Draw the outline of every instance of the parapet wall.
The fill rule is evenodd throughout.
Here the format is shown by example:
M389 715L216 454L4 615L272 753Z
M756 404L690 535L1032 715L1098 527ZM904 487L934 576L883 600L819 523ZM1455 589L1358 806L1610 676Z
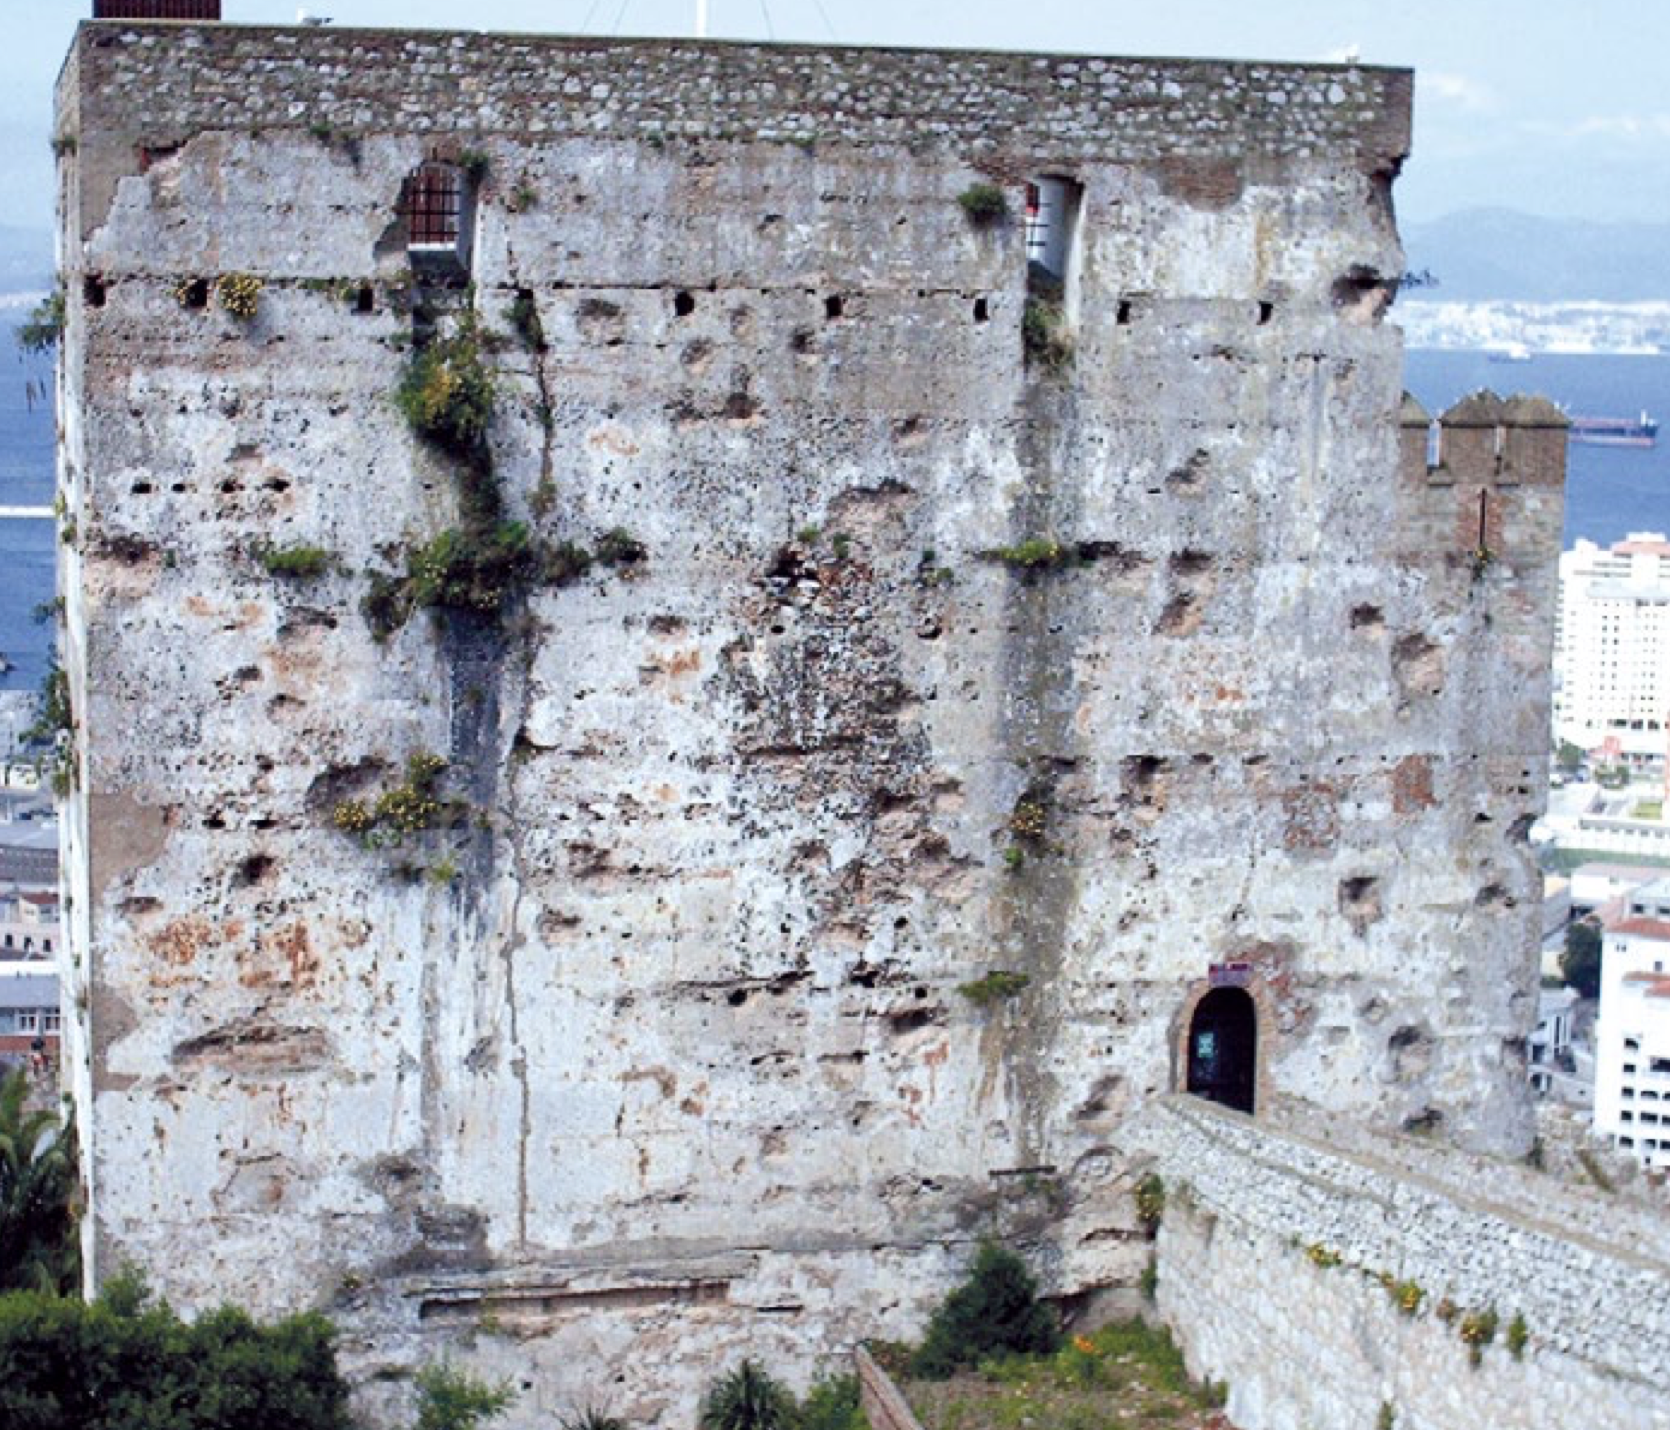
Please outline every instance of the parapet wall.
M1152 1106L1122 1140L1152 1156L1168 1190L1158 1247L1158 1306L1180 1341L1193 1373L1229 1383L1229 1416L1244 1430L1300 1430L1307 1426L1373 1426L1388 1405L1400 1430L1560 1430L1670 1426L1670 1395L1662 1371L1670 1352L1670 1239L1661 1221L1592 1203L1543 1175L1353 1133L1350 1152L1199 1103L1179 1099ZM1470 1316L1494 1314L1492 1337L1475 1362L1464 1335ZM1398 1294L1416 1302L1412 1310L1399 1309Z
M84 26L77 40L88 132L107 142L139 131L158 144L211 129L302 128L323 123L343 130L510 135L543 141L572 136L641 140L757 138L772 141L950 145L973 151L1130 161L1169 156L1299 156L1343 149L1358 153L1366 170L1389 171L1408 149L1411 73L1374 67L648 40L226 25L151 27L107 23Z

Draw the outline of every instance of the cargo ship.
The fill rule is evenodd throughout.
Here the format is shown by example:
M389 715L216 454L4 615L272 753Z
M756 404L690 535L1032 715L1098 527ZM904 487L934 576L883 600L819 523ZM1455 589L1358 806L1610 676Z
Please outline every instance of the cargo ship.
M1655 447L1659 423L1643 410L1637 418L1600 417L1576 415L1570 417L1569 438L1571 442L1592 445L1640 448Z

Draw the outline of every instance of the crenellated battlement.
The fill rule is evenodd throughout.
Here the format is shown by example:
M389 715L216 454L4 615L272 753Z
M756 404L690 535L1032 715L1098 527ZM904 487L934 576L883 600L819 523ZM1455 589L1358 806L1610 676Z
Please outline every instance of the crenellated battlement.
M1464 483L1503 487L1524 485L1557 486L1564 482L1568 417L1545 397L1519 394L1502 399L1486 388L1462 399L1434 419L1412 394L1405 394L1399 417L1402 468L1406 480L1437 486Z

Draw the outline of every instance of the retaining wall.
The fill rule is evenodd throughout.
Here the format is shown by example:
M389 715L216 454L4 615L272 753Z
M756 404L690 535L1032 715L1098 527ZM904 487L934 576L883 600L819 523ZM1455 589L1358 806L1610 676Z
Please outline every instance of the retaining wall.
M1389 1405L1399 1430L1651 1430L1670 1425L1670 1269L1661 1225L1626 1211L1602 1234L1577 1194L1551 1180L1508 1166L1463 1188L1446 1175L1423 1176L1423 1157L1390 1140L1380 1156L1360 1132L1350 1153L1187 1099L1151 1107L1131 1136L1152 1154L1168 1188L1158 1241L1158 1304L1196 1374L1229 1383L1229 1416L1245 1430L1371 1430ZM1494 1338L1475 1360L1462 1334L1469 1316L1495 1314ZM1399 1287L1421 1293L1412 1315L1397 1304ZM1518 1317L1526 1338L1516 1355L1509 1334Z

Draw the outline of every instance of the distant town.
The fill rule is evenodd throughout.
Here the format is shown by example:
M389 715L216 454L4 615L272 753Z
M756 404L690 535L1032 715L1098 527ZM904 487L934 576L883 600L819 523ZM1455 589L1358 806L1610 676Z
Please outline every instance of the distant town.
M1603 302L1446 301L1430 299L1404 299L1396 307L1396 320L1404 331L1409 348L1498 352L1506 356L1529 356L1534 353L1604 355L1653 355L1670 353L1670 302L1607 303Z

